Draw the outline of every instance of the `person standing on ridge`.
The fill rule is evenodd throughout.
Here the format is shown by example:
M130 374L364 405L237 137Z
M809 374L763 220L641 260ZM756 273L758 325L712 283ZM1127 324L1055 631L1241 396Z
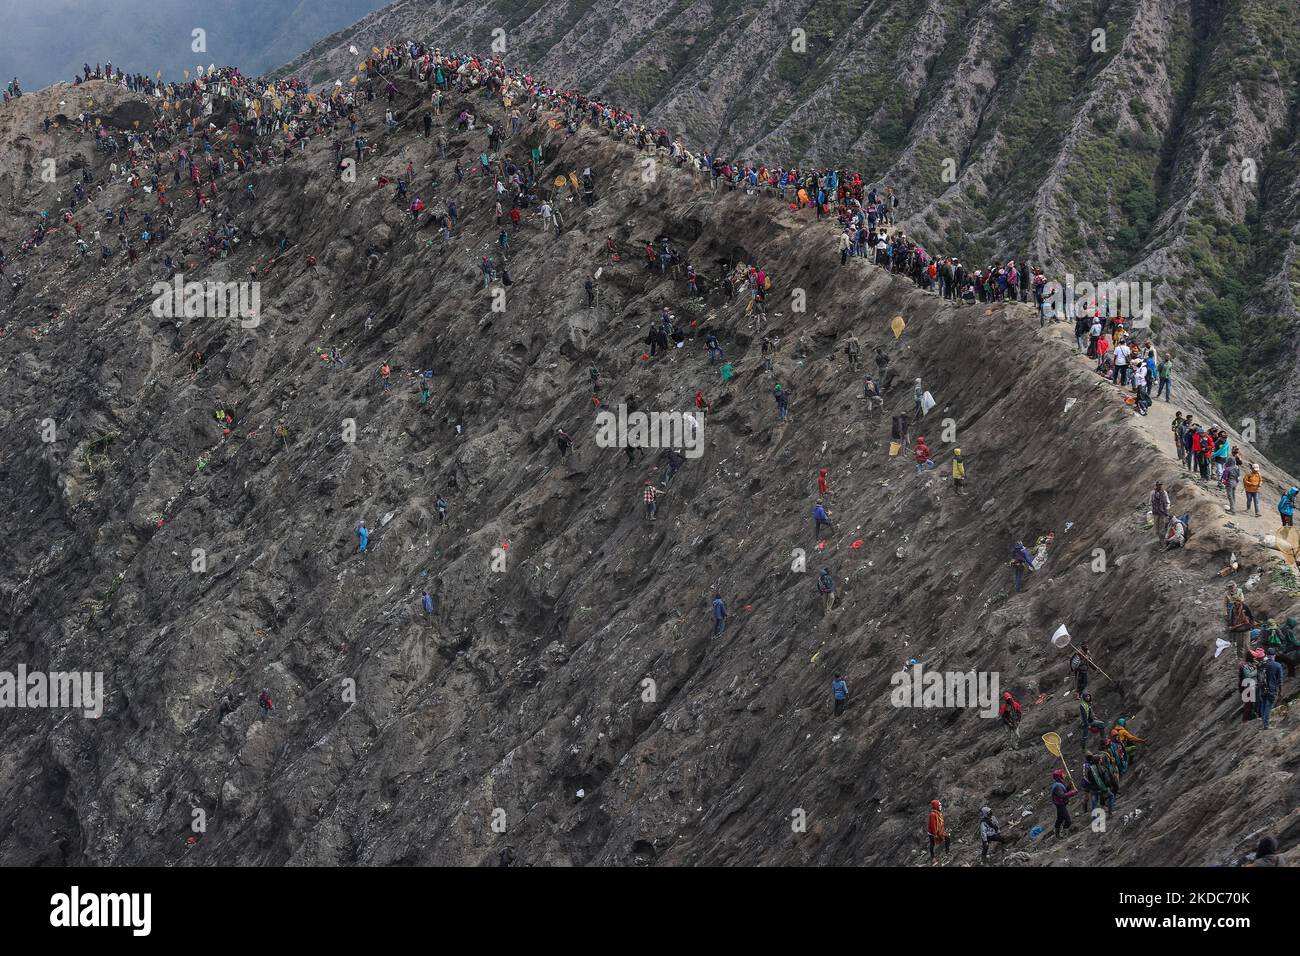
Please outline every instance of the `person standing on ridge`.
M1245 510L1249 512L1253 508L1255 517L1260 517L1259 506L1259 495L1262 485L1262 477L1257 463L1252 463L1248 472L1243 476L1242 483L1246 497Z
M357 531L359 544L358 553L364 554L367 553L368 548L369 530L363 521Z
M719 594L714 594L711 605L714 622L715 621L713 635L717 636L723 633L725 629L727 614L727 609L725 603Z

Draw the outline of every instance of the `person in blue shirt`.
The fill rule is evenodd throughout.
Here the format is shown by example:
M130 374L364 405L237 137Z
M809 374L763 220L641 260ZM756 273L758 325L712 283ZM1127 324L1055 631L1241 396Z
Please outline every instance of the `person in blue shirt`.
M820 498L813 509L813 515L815 526L815 536L816 540L820 540L820 530L823 525L829 529L834 529L829 514Z
M841 674L836 674L832 684L832 690L834 701L834 715L839 716L847 705L848 691L847 683Z
M434 608L434 603L431 595L427 591L422 594L422 605L426 615L432 615Z
M1282 497L1279 502L1278 507L1281 523L1285 527L1289 527L1293 525L1293 517L1296 497L1300 489L1292 485Z
M715 594L712 601L712 611L715 622L714 632L714 636L721 634L725 628L727 613L726 605L720 595Z
M359 543L358 551L363 554L367 552L368 544L369 531L363 522L359 527L357 532Z

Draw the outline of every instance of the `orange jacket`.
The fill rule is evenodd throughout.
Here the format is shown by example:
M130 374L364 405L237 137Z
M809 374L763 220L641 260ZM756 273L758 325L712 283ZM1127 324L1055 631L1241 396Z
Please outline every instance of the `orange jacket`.
M1139 737L1131 733L1125 727L1115 726L1112 731L1113 735L1119 738L1122 744L1127 745L1131 743L1141 743L1145 742L1144 738Z
M928 833L937 840L942 840L945 835L944 817L940 809L941 804L939 800L933 800L931 803L931 809L928 822Z
M1255 493L1259 491L1262 485L1262 475L1258 472L1249 471L1243 477L1243 486L1245 491Z

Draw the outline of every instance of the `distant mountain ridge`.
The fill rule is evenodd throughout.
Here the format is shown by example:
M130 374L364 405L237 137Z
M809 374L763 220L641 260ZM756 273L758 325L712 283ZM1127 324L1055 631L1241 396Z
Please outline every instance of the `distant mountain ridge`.
M6 82L15 75L26 89L34 90L58 81L70 80L84 65L110 61L128 71L154 73L159 70L172 79L200 64L237 64L253 74L272 68L314 42L380 6L383 0L292 0L283 4L252 0L123 0L110 4L89 4L81 0L11 0L6 6L0 40L0 58ZM194 30L203 30L203 52L196 51Z

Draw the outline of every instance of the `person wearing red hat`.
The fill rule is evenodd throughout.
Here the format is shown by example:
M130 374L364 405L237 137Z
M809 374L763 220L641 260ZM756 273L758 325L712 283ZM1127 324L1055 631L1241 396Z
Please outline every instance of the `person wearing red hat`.
M938 467L931 456L931 452L927 445L925 437L917 437L914 451L917 473L919 474L927 467L932 470Z

